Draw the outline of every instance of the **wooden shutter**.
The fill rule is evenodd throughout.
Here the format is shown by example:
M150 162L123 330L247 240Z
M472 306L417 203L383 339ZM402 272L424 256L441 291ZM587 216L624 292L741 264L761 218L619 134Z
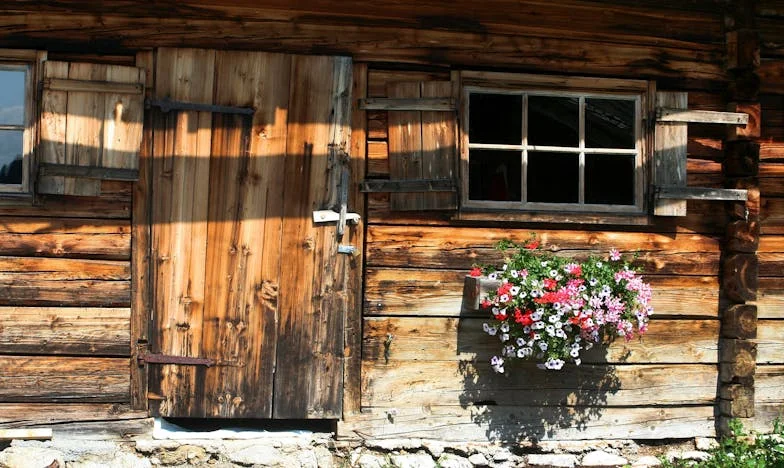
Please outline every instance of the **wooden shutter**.
M654 152L654 201L653 211L655 216L686 216L686 201L690 199L713 200L745 200L747 195L745 190L687 187L687 165L688 123L710 123L730 125L745 125L748 120L748 115L740 113L687 110L688 94L684 92L658 92L656 98L656 116Z
M390 179L368 181L362 186L365 192L391 192L389 209L397 211L426 210L457 210L457 119L455 99L455 84L451 81L427 81L423 82L404 82L390 83L387 88L387 99L368 99L365 103L365 109L387 110L388 114L388 151Z
M46 61L44 65L37 193L50 194L96 196L100 194L101 179L134 180L138 177L138 153L141 145L144 108L144 69L134 67L98 64Z

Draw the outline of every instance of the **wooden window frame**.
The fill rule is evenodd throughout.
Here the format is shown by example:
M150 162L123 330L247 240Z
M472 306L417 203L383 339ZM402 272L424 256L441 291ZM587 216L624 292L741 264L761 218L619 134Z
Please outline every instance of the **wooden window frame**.
M45 54L38 51L30 50L0 49L0 70L25 70L25 78L24 121L22 125L1 125L0 129L7 130L23 130L23 152L22 179L21 184L0 184L0 197L4 198L25 195L32 195L33 189L32 176L35 165L34 156L34 150L36 145L37 93L37 86L40 64L45 58Z
M569 222L633 224L646 224L648 217L648 195L650 191L653 138L652 117L655 112L655 83L642 80L628 80L486 72L461 72L460 127L460 168L461 208L458 217L462 219L501 219L510 221ZM635 155L635 205L607 205L576 203L553 203L527 202L525 194L526 166L525 162L528 150L556 150L580 155L579 195L582 202L584 195L584 170L585 154L597 153L608 154L615 150L584 149L584 98L630 99L635 101L635 124L636 144L634 150L621 151L625 154ZM470 113L469 96L473 93L523 95L523 140L520 145L505 145L471 144L468 135ZM536 147L527 144L526 136L527 98L531 95L578 97L580 102L580 147ZM490 201L469 199L469 149L500 149L520 152L523 159L521 167L522 201Z

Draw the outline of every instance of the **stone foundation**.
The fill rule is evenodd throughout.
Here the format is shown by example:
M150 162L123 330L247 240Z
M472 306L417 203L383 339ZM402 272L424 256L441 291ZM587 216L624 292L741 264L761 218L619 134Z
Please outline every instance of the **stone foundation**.
M606 441L552 442L518 445L451 443L414 439L347 441L335 440L330 433L270 433L258 438L231 439L155 438L150 434L127 440L86 440L79 438L55 437L49 441L11 441L0 453L0 467L19 468L88 468L111 467L123 468L180 467L238 467L375 468L396 467L400 468L547 467L652 467L660 464L658 457L700 459L707 456L706 451L716 442L712 439L685 440L653 445L628 440Z

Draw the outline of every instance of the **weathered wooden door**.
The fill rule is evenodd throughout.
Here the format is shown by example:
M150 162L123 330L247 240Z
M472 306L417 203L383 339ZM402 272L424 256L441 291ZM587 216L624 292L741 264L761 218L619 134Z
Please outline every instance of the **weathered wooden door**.
M205 358L215 362L213 366L150 363L149 392L152 414L185 417L302 418L340 418L343 386L343 351L347 257L339 254L335 224L313 224L312 211L336 206L341 160L335 156L349 143L351 60L344 58L185 49L159 49L156 56L155 99L200 104L193 110L153 110L152 244L153 322L149 353L162 354L164 361L181 356ZM250 115L241 113L240 107L255 109Z

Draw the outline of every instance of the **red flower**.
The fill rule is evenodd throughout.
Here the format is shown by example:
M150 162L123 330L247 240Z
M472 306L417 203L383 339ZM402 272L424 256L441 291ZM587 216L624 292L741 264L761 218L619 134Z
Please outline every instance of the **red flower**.
M537 249L540 244L541 243L537 240L533 240L529 242L524 246L527 249L532 250Z
M485 299L481 301L480 306L483 309L488 309L490 308L492 304L489 300Z
M473 277L478 277L482 275L482 273L481 268L475 267L471 269L470 276Z
M554 290L557 286L557 281L551 278L547 278L543 279L544 287L549 290Z
M500 296L505 294L509 294L510 291L512 287L513 287L511 283L503 283L497 290L497 294Z

